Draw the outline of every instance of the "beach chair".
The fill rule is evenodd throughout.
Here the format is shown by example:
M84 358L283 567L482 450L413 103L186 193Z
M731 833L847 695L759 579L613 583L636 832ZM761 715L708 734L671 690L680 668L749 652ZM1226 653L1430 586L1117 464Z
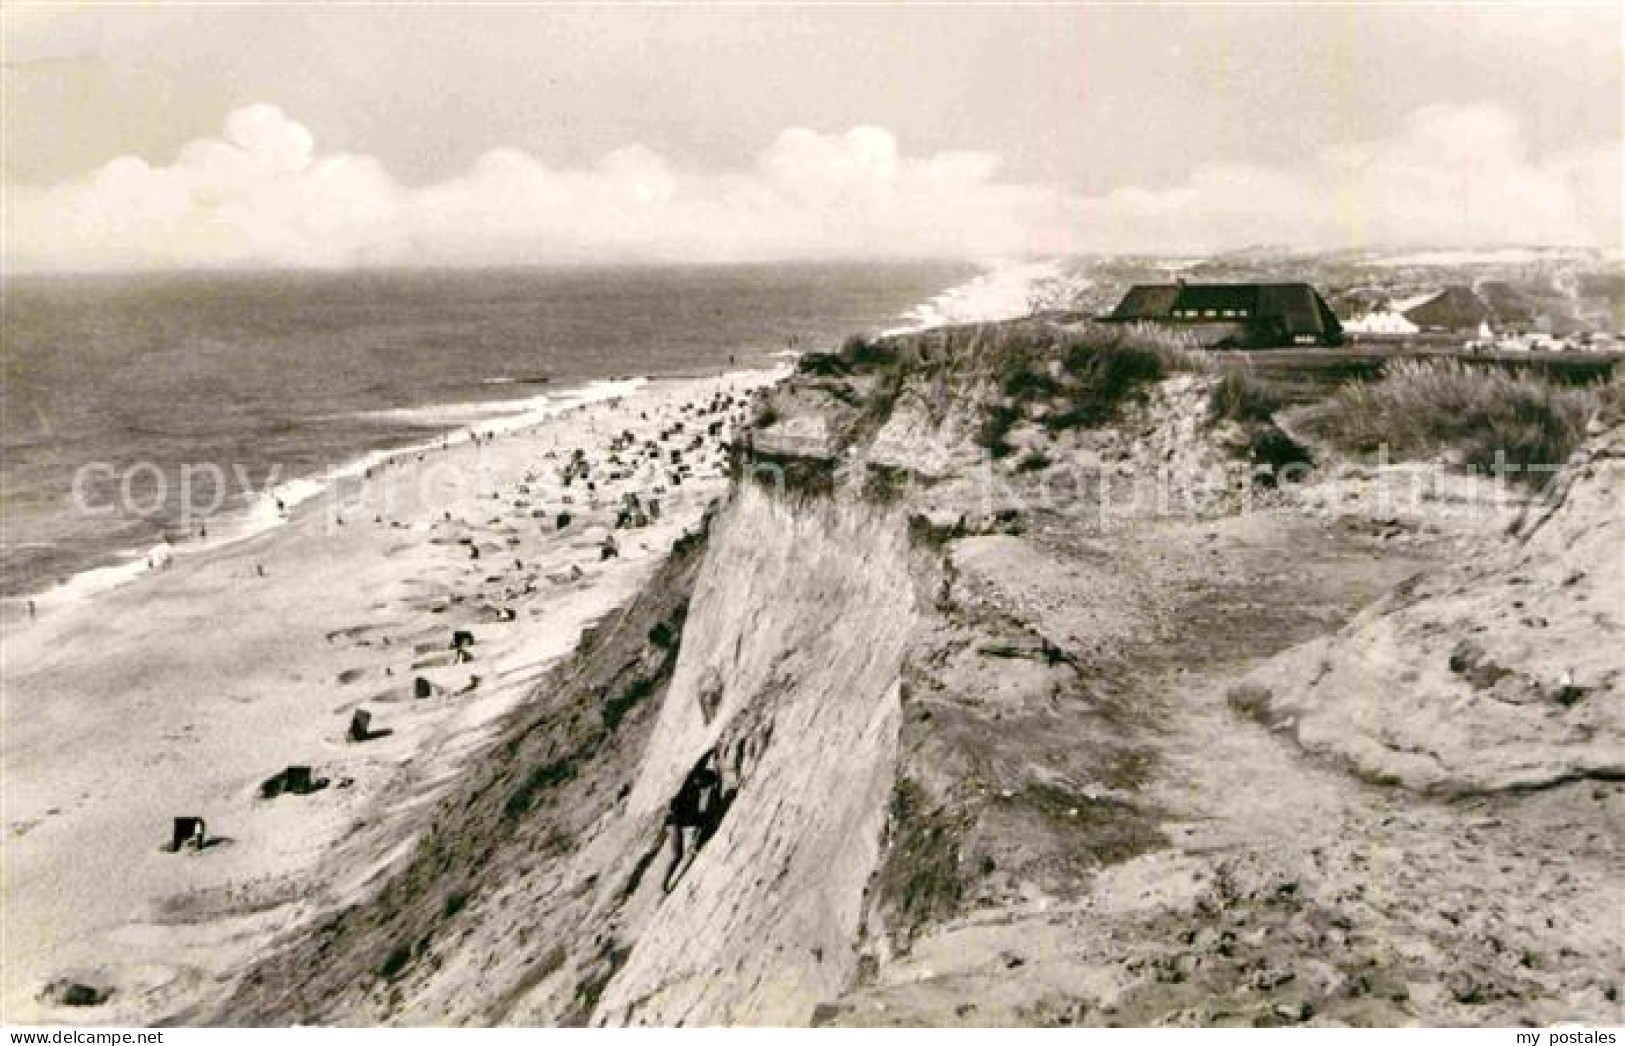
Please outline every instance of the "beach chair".
M188 843L198 850L203 849L206 843L206 827L204 819L192 815L173 818L173 834L169 851L179 853Z

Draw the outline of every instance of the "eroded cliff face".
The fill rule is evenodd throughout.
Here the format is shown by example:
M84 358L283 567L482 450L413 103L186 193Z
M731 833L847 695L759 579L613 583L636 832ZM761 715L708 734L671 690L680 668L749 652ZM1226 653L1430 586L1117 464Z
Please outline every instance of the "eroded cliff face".
M1508 536L1518 505L1463 525L1426 498L1395 520L1358 495L1381 476L1311 480L1298 487L1213 484L1207 474L1260 444L1208 414L1209 374L1105 369L1060 330L1022 325L940 331L811 359L764 403L730 497L632 605L601 625L394 850L374 845L375 885L245 976L221 1017L238 1021L578 1024L1485 1023L1617 1017L1625 930L1581 933L1599 905L1618 904L1625 786L1603 773L1547 775L1543 792L1479 788L1471 807L1440 802L1421 778L1391 789L1327 756L1350 665L1298 680L1328 637L1359 636L1403 583L1465 557L1531 569L1543 602L1583 589L1591 606L1544 615L1583 638L1620 560L1575 579L1517 557L1606 557L1618 495L1577 464L1560 514ZM704 826L685 832L685 859L673 863L671 803L703 768L713 774ZM1614 703L1575 713L1616 733L1618 677L1585 670L1576 684ZM1269 691L1284 718L1262 724L1237 687L1271 672L1298 681ZM1615 752L1613 734L1582 751Z

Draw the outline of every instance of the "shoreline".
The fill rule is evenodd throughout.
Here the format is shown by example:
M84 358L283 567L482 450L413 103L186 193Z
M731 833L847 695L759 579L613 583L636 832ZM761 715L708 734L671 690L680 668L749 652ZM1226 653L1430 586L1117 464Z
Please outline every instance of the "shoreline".
M724 446L755 390L788 374L782 368L648 382L626 395L572 405L474 439L468 434L351 469L268 530L185 548L169 566L7 628L3 719L6 955L2 998L7 1022L146 1024L207 998L271 938L367 887L381 871L360 856L401 851L411 842L390 814L430 800L592 624L624 604L727 485ZM40 1001L44 986L60 976L98 984L114 992L102 1007L67 1010ZM288 766L306 766L328 786L312 794L260 798L260 784ZM217 844L198 852L161 852L178 816L202 816ZM645 526L616 529L624 494L659 499L659 515ZM591 478L562 483L561 468L579 451L593 466ZM350 716L368 710L376 738L346 741ZM469 662L450 643L458 630L474 635ZM674 486L674 451L691 472ZM617 557L601 558L607 534L619 545ZM352 846L358 862L328 860ZM335 865L342 876L313 879Z
M329 492L337 484L360 477L370 470L398 463L400 459L467 443L474 431L503 435L523 431L583 407L636 395L647 389L704 380L752 379L757 375L791 368L801 351L777 350L767 355L773 366L743 368L712 373L690 371L594 379L558 390L517 399L444 403L364 412L375 416L428 417L436 414L461 415L453 425L449 417L431 438L366 452L312 474L293 476L262 489L245 491L247 503L219 510L207 517L182 523L209 525L216 533L206 538L191 536L176 542L164 540L148 546L111 549L80 569L0 598L0 636L27 622L26 605L31 602L41 611L66 608L137 581L155 569L148 562L228 546L288 524L295 510ZM886 336L918 328L887 330ZM528 384L509 380L498 384Z
M466 440L470 430L504 432L529 426L579 406L627 394L650 385L698 380L792 365L802 352L795 348L742 353L746 360L725 370L692 368L584 379L555 387L551 378L503 374L480 379L481 387L507 389L514 398L459 400L366 410L334 416L351 420L369 418L403 420L421 428L418 433L402 433L400 445L363 451L308 473L287 477L272 485L254 486L241 479L228 504L207 515L179 519L160 529L189 532L177 540L173 534L89 552L82 564L65 572L53 569L17 582L16 591L0 595L0 635L28 621L28 603L41 611L91 599L150 573L147 563L247 539L288 522L275 506L277 499L290 509L320 495L331 486L402 456L442 448L447 440ZM996 259L980 261L977 274L948 286L899 313L893 322L877 322L869 331L876 336L890 336L966 320L971 309L989 320L1003 318L1026 302L1029 286L1054 278L1058 261ZM206 525L210 536L198 538L195 527Z

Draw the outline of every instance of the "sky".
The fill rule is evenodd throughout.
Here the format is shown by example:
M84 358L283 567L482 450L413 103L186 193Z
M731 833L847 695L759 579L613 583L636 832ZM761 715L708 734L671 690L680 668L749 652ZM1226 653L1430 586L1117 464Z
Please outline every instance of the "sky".
M10 270L739 260L1210 251L1265 243L1305 247L1560 244L1620 246L1625 68L1620 3L1593 6L946 5L565 7L557 6L8 6L3 10L4 262Z

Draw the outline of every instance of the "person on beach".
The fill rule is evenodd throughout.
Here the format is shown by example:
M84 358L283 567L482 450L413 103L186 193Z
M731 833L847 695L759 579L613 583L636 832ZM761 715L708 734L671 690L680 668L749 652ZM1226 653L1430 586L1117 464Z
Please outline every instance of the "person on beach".
M37 613L37 609L35 601L30 598L27 602L27 612L29 620L32 621L36 619Z

